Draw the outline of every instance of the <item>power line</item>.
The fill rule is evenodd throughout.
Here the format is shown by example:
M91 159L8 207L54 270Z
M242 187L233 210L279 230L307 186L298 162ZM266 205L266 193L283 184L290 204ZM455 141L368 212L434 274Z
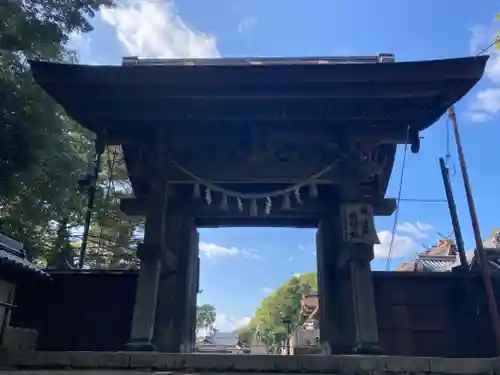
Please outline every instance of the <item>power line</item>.
M498 43L500 42L500 38L499 37L495 37L494 41L485 48L478 53L475 57L478 57L483 54L490 50L490 49Z
M429 199L411 198L400 198L399 200L400 202L404 202L425 203L447 203L446 199Z

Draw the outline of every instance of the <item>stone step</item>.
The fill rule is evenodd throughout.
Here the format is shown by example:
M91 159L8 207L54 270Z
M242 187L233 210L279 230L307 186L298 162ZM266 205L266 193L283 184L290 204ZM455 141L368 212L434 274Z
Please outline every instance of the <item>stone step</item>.
M129 375L136 374L169 372L169 374L219 373L228 375L233 374L297 373L320 374L414 374L459 375L488 374L500 374L500 358L477 359L465 358L460 359L442 358L404 357L364 355L297 355L293 356L271 355L178 354L134 352L35 352L0 353L0 374L61 375L65 374L108 375L122 374Z

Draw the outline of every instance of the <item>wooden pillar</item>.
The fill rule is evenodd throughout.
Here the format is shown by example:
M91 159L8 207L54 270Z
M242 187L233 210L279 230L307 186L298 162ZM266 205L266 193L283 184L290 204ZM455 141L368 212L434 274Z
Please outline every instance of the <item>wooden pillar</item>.
M167 247L176 257L178 262L175 272L170 272L163 270L158 297L158 310L156 316L154 335L154 342L159 351L173 353L188 353L193 350L195 342L196 306L197 282L198 236L193 219L180 215L170 215L167 219L166 231L167 235Z
M180 271L182 267L182 259L179 258L182 251L183 235L183 221L181 216L170 213L166 218L164 226L165 230L165 248L178 258L178 263L175 270L169 270L167 267L162 269L157 302L158 306L155 318L153 341L158 351L172 353L179 353L181 350L181 343L177 316L179 303L178 299L178 295Z
M355 342L353 352L359 354L379 354L383 351L378 345L378 327L371 269L370 264L374 257L374 251L373 246L379 242L374 223L373 207L367 204L359 203L355 204L342 204L343 238L344 245L342 251L345 255L350 276L354 324Z
M181 255L182 262L182 266L180 270L179 289L180 296L178 300L180 301L179 312L179 326L182 327L182 352L189 353L194 351L196 340L196 310L197 288L198 234L193 218L185 221L185 237L186 242Z
M360 354L376 354L382 352L378 345L379 340L378 333L378 327L375 302L371 270L370 263L373 258L373 245L361 244L357 244L351 247L349 265L351 276L355 329L356 344L353 351Z
M320 222L316 236L319 306L320 320L319 318L320 342L324 354L331 354L348 352L354 343L353 328L352 301L349 297L349 279L345 269L341 269L342 231L342 224L339 210L334 210L329 217L323 218Z
M199 233L194 224L191 231L190 254L191 254L189 279L188 288L189 286L190 297L188 305L188 309L190 317L188 329L188 335L190 346L189 351L194 353L196 344L196 323L197 303L197 299L199 288L199 274L198 276L199 268Z
M155 198L159 200L150 206L146 219L144 238L144 242L138 246L138 256L141 262L135 297L134 313L131 330L130 340L125 349L133 351L155 351L156 349L152 342L153 332L156 313L158 292L161 268L161 253L164 242L164 227L167 199L167 187L169 186L165 183L162 189L156 190Z
M200 268L199 245L199 233L197 230L196 245L196 266L194 271L195 283L196 293L193 302L191 313L191 320L193 323L192 338L192 342L194 343L193 352L196 348L197 328L196 326L197 322L197 309L198 295L200 292Z
M360 353L379 353L378 340L378 331L370 263L373 258L373 245L378 241L373 222L373 214L370 206L362 205L343 205L332 210L329 216L321 219L316 236L317 248L317 263L320 317L320 342L326 354L351 352Z

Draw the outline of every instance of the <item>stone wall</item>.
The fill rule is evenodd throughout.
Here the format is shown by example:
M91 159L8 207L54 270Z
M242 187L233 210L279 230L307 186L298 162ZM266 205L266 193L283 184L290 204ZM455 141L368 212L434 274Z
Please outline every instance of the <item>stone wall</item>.
M430 274L389 272L374 272L374 284L381 346L391 355L450 357L487 357L495 355L490 319L485 301L484 289L478 275L466 279L453 273L436 273ZM18 288L15 302L17 306L12 315L11 325L36 329L38 333L38 348L44 350L80 350L117 351L123 348L129 337L137 276L137 272L112 272L92 271L83 273L53 272L53 281L34 287ZM467 297L468 287L473 298Z
M241 375L253 373L257 374L292 374L399 375L492 375L500 373L500 362L498 358L486 359L453 359L439 358L372 356L341 356L299 355L293 356L271 355L193 355L150 353L92 353L88 352L72 353L57 353L51 352L26 353L16 356L9 356L0 352L0 373L10 374L43 375L69 374L108 375L150 373L160 370L162 375L200 374Z

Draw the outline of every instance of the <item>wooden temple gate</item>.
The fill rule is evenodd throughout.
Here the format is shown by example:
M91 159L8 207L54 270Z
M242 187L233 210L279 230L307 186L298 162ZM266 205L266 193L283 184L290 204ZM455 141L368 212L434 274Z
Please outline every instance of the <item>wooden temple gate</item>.
M64 108L69 116L96 134L100 142L122 146L135 197L122 200L121 207L126 214L146 217L144 241L137 250L141 263L129 350L155 350L174 353L191 352L195 341L195 321L199 268L197 227L245 226L317 228L317 258L321 318L320 335L323 346L330 352L378 352L378 333L370 265L377 238L373 216L390 216L396 208L396 200L384 198L391 173L398 144L409 144L415 153L420 149L419 134L441 117L446 110L468 92L483 75L487 57L400 63L385 54L375 58L311 59L282 59L156 60L124 59L123 66L84 66L30 61L36 82Z

